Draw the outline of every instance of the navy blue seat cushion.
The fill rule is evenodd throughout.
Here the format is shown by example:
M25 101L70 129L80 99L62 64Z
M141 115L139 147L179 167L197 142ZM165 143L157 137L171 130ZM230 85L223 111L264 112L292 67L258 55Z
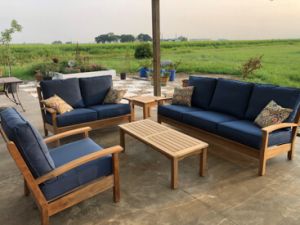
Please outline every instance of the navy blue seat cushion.
M213 133L217 133L217 129L219 124L225 122L239 120L235 117L230 115L212 111L198 111L194 112L188 112L183 114L183 122L196 127Z
M35 128L31 126L31 124L13 108L8 108L5 110L1 111L0 115L1 117L1 124L4 131L8 138L15 143L17 147L34 177L39 177L53 170L55 167L54 163L49 153L48 149L41 136Z
M41 81L40 84L44 99L47 99L54 96L54 95L58 95L60 97L70 105L74 108L80 108L84 107L84 104L83 99L81 95L81 92L79 84L79 80L76 78L70 78L72 79L60 80L53 80Z
M226 122L218 125L218 133L222 136L226 138L230 139L259 150L261 146L262 142L262 133L261 128L256 125L252 122L247 120L242 120L238 121ZM292 135L290 130L285 129L277 131L271 133L269 137L269 146L272 146L291 142Z
M253 89L253 90L248 106L246 113L246 118L250 120L254 120L267 104L272 100L273 100L278 104L285 108L289 108L294 110L286 121L290 122L294 122L297 111L299 109L300 99L300 89L292 88L281 87L270 85L256 84Z
M91 109L97 112L97 118L99 119L103 119L115 117L122 116L128 114L130 114L131 111L130 106L129 104L105 104L101 105L97 105L89 107L89 109Z
M97 119L97 113L95 110L84 108L78 108L63 114L58 114L56 118L58 128L59 127L67 126L87 122L98 120ZM47 123L52 124L52 120L50 112L46 114L46 119Z
M41 185L40 184L41 189L45 196L47 200L49 200L61 195L89 182L90 182L98 178L112 174L112 159L111 155L104 157L87 163L73 169ZM58 147L50 150L50 154L54 161L56 167L59 167L69 162L84 156L98 151L102 149L102 148L90 139L86 138L81 140L64 145Z
M105 97L109 90L112 86L112 76L108 75L108 76L93 77L87 78L79 78L81 91L84 101L84 102L87 106L91 106L101 104L103 104Z
M192 106L206 109L208 108L215 90L216 85L217 83L217 79L213 78L190 76L189 79L189 86L194 86L194 91L192 97Z
M213 97L212 101L209 108L212 110L220 112L227 113L240 118L243 118L248 105L249 100L253 86L253 84L249 83L231 80L222 79L218 79L216 88Z
M187 112L200 111L202 111L202 109L194 107L191 107L179 105L159 105L158 108L158 114L178 121L182 121L183 119L183 114Z

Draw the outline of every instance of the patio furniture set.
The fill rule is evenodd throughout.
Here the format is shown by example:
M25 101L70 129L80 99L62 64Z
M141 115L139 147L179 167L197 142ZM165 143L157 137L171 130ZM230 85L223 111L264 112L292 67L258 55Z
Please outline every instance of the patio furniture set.
M288 159L292 159L296 135L300 120L300 90L269 85L262 85L230 80L196 77L190 76L188 91L192 88L191 104L186 106L175 104L167 105L162 103L171 99L160 97L137 97L129 98L129 104L116 103L110 104L105 103L107 94L113 89L111 76L47 81L42 81L38 90L45 135L52 131L53 136L43 139L36 129L19 113L13 107L0 112L1 122L1 133L5 140L10 153L24 177L24 192L27 197L30 192L36 201L41 213L42 225L48 225L50 216L113 187L114 202L120 201L119 162L119 153L125 149L125 134L129 135L158 151L170 159L171 163L171 188L176 189L178 185L178 161L193 155L199 155L199 175L204 176L206 172L207 150L210 145L216 145L221 148L227 148L241 152L260 160L259 175L264 175L267 160L282 153L288 153ZM255 118L272 99L282 106L288 108L291 112L288 118L283 122L260 129L254 122ZM104 149L89 138L88 133L91 129L102 128L126 122L120 126L120 145ZM63 99L73 110L59 115L56 110L45 105L45 100L57 95ZM79 134L83 134L83 139L60 146L60 139ZM143 107L144 120L134 121L134 105L138 105ZM158 105L158 123L145 118L150 116L150 107ZM161 124L163 122L183 129L183 133ZM52 143L56 146L51 148L46 145Z

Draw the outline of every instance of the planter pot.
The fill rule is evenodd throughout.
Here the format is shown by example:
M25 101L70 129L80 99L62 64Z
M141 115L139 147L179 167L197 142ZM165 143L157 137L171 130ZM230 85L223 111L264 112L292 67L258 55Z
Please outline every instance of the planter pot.
M40 73L36 73L35 76L36 81L39 82L43 80L52 80L52 77L48 76L44 76Z
M176 77L176 70L169 70L170 76L169 81L174 81Z
M122 80L126 80L126 73L120 73L120 79Z
M166 86L169 79L169 77L161 77L161 86Z
M189 85L189 80L188 79L184 79L183 81L182 79L182 86L184 87L188 87Z
M104 76L111 75L112 77L116 76L116 71L114 70L104 70L100 71L86 72L81 73L65 74L54 72L53 73L53 80L56 79L62 79L79 78L96 77L100 76Z
M161 78L160 82L161 86L167 86L167 82L168 84L169 77L161 77ZM151 78L151 84L153 87L154 83L153 78Z
M147 68L141 68L139 71L140 77L143 78L147 78L148 77L149 69Z

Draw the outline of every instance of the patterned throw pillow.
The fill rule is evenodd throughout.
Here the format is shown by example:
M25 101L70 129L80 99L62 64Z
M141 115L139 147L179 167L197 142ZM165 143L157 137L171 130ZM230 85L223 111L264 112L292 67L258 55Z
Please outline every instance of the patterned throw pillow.
M73 110L72 106L71 106L68 104L62 99L59 96L55 95L54 96L42 101L46 106L47 107L51 108L55 110L60 114L65 114L63 113L69 112Z
M291 113L293 110L288 108L284 108L279 105L274 101L272 99L256 118L255 121L256 124L263 128L264 127L281 123L288 118Z
M193 86L188 86L190 87L176 88L175 88L173 97L172 102L172 104L182 105L191 106L191 100L194 88Z
M120 103L120 102L125 94L126 92L126 90L121 90L110 88L110 89L106 96L104 100L104 103L109 104L115 104Z

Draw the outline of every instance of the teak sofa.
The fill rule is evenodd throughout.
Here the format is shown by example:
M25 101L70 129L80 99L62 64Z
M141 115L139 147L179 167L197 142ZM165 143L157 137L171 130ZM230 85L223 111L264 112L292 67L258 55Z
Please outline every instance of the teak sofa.
M131 109L129 104L103 104L104 99L109 90L112 86L112 76L100 76L102 77L82 78L72 78L64 80L55 80L41 81L39 87L37 87L37 91L44 125L45 136L47 136L49 131L55 134L74 129L88 126L94 129L112 126L125 122L131 121ZM75 109L70 112L68 112L61 115L57 114L55 110L46 107L42 102L42 100L54 96L55 94L62 98L65 101Z
M33 126L21 115L12 107L0 112L1 124L0 131L7 145L8 150L15 161L24 178L24 193L26 197L31 193L40 211L42 225L48 225L49 221L49 217L84 200L92 197L99 193L107 190L113 187L114 201L116 202L120 201L119 167L119 158L118 154L123 150L121 146L114 146L109 148L103 149L88 137L88 132L92 129L87 127L65 132L55 135L43 140L41 136ZM83 139L50 149L46 145L66 137L83 133Z
M267 160L282 153L287 153L290 161L293 157L295 142L298 127L300 123L300 89L275 86L271 85L257 84L231 80L208 78L204 77L190 76L188 85L194 86L194 90L192 98L192 107L177 105L160 105L158 109L158 122L162 122L179 127L189 134L218 147L241 152L255 158L259 159L259 175L265 174ZM258 127L254 122L255 118L261 111L272 99L283 107L294 109L288 119L283 123L263 128Z

